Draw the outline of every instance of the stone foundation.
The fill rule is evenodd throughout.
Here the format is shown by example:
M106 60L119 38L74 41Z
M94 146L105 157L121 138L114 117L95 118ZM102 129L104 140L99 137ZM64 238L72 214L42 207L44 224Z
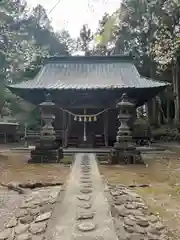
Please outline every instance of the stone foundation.
M144 164L144 162L141 155L140 151L136 150L136 148L126 148L122 147L122 148L119 147L118 149L114 148L111 152L111 156L110 154L111 160L111 164Z
M36 149L31 151L31 156L28 162L29 163L60 163L60 162L63 157L63 152L62 148L54 149L39 148L37 146Z

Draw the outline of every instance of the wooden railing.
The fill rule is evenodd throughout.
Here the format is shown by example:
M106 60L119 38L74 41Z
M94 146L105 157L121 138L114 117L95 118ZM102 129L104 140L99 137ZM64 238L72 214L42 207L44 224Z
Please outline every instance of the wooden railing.
M40 131L28 131L25 136L22 137L21 140L27 142L29 144L34 144L39 141L40 135ZM98 136L92 136L91 143L92 147L103 147L105 146L104 135L100 135ZM68 137L67 138L67 144L66 146L71 147L76 147L80 146L82 142L81 142L79 137L77 136L70 136ZM56 141L64 146L65 146L65 138L64 140L63 138L65 137L63 133L63 130L57 130L56 133Z
M20 135L22 136L21 139L22 140L29 142L37 141L40 137L40 131L29 131L26 133L26 137L25 134L23 137L22 134ZM60 141L62 141L62 133L63 129L62 131L60 130L61 131L56 131L56 139Z

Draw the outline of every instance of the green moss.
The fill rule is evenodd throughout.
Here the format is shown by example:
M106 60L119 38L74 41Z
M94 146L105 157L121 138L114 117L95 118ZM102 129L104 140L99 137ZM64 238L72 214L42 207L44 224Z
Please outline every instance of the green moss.
M72 156L65 156L62 161L63 164L68 165L72 164Z

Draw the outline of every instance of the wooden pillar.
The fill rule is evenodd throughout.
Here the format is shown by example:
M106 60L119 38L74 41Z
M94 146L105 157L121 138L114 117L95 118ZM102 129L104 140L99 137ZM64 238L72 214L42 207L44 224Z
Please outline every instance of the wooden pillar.
M65 119L66 125L65 123L64 137L64 146L67 147L68 145L68 129L69 121L68 114L69 113L65 112Z
M65 126L66 120L66 113L63 109L62 112L63 110L62 116L63 120L62 118L63 125L62 123L63 128L62 135L62 146L65 147L65 138L66 124Z
M68 146L67 133L67 129L65 129L64 134L64 147L67 147Z
M166 102L166 116L167 122L169 125L171 117L170 116L170 99L167 99Z
M4 143L7 144L7 132L5 130L4 135Z
M24 146L27 147L28 146L27 137L27 123L25 123L24 128Z
M104 135L105 147L108 147L108 111L107 109L104 113Z
M154 122L154 103L152 99L147 102L148 114L149 124L151 125L152 124L153 126Z
M67 116L67 126L65 138L66 142L65 140L66 144L66 147L68 147L68 139L69 131L71 124L71 116L68 112L66 116Z
M154 99L149 100L147 104L148 106L148 113L149 121L150 125L159 125L159 113L158 106L156 98L152 98Z
M83 125L84 129L83 138L83 142L87 142L87 118L85 122L85 119L83 119ZM86 109L84 109L84 115L86 115Z

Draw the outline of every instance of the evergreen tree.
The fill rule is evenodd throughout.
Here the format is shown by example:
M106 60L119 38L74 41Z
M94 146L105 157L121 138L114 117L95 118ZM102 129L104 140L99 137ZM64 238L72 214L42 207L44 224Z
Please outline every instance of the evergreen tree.
M103 17L102 16L102 20L99 21L99 26L97 31L95 35L95 46L93 50L93 55L106 55L108 52L107 47L104 41L103 37L105 26L110 16L108 15L110 14L105 13Z
M93 36L91 30L88 26L89 25L83 25L80 31L80 35L78 39L77 40L78 46L80 50L85 52L85 55L89 55L90 53L90 43L92 42Z
M0 84L1 88L0 97L0 111L7 100L10 104L8 106L15 115L21 110L23 115L26 110L28 111L28 107L22 109L22 101L19 101L17 97L7 92L4 87L4 83L15 83L22 80L31 79L35 76L41 67L43 58L52 55L54 56L68 54L68 50L65 45L53 30L53 29L44 8L40 5L34 8L30 13L25 1L19 0L7 0L0 3L0 77Z
M67 52L70 54L77 51L78 49L77 43L76 39L73 39L70 34L66 29L65 29L61 30L61 31L57 33L57 38L58 36L59 40L64 46Z

